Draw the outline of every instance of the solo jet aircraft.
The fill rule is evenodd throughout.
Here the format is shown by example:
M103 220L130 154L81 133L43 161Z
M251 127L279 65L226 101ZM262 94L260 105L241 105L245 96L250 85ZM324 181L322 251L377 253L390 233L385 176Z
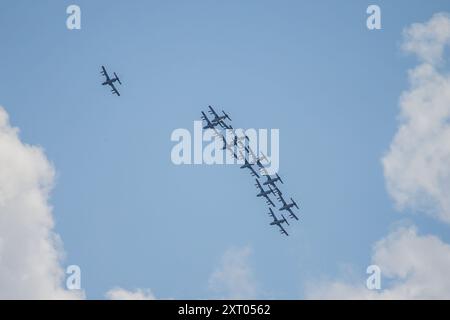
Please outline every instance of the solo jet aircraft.
M106 81L101 84L104 85L109 85L112 89L112 93L118 95L116 96L120 96L120 94L114 85L114 81L115 83L116 81L120 84L122 84L119 78L115 72L114 73L114 78L110 78L104 66L102 66L102 69L101 74L106 77Z

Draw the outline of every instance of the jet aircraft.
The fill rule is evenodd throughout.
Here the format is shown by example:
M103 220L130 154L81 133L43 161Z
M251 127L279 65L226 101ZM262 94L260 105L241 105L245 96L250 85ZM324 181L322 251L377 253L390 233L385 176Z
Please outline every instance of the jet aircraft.
M266 199L267 204L269 204L273 207L275 207L275 205L272 201L269 196L269 194L274 194L274 193L273 189L272 189L269 184L269 190L264 190L260 183L258 179L255 179L256 183L255 185L260 191L257 195L257 197L265 197Z
M255 170L253 169L252 164L251 165L245 157L244 157L241 151L239 151L241 156L245 160L245 164L240 167L242 169L247 168L251 171L251 175L256 177L259 178L259 176Z
M292 210L292 206L293 208L295 206L298 210L299 208L295 201L291 198L292 203L287 203L281 194L279 194L278 196L278 200L284 205L278 210L281 211L285 210L288 211L290 213L290 217L295 219L298 220L299 220Z
M289 236L289 235L285 229L283 228L282 224L285 223L288 225L290 225L289 224L286 219L281 213L281 215L283 219L278 219L275 214L271 208L269 208L270 212L268 214L274 219L273 222L270 223L270 225L277 225L280 229L280 231L281 233L287 235L285 236Z
M113 83L117 81L120 84L122 84L119 78L115 72L114 73L114 78L110 78L104 66L102 66L102 69L101 74L106 77L106 81L101 84L104 85L109 85L112 89L112 93L118 95L116 96L120 96L120 94Z
M219 124L222 128L227 129L231 129L232 127L227 125L224 121L226 119L232 121L228 114L227 114L222 110L223 115L221 116L218 115L214 109L210 106L207 107L210 109L208 112L215 117L211 120L212 123L216 125Z

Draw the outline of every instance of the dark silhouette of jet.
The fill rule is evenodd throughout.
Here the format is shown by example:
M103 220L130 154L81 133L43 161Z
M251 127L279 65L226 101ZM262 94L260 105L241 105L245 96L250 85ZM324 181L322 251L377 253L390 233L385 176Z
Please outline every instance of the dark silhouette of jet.
M102 66L102 69L101 74L106 77L106 81L101 84L104 85L109 85L112 89L112 93L118 95L116 96L120 96L120 94L114 85L114 81L115 83L116 81L120 84L122 84L119 78L114 71L114 78L110 78L104 66Z
M298 220L299 220L292 210L293 209L291 208L295 206L298 210L299 208L294 200L291 198L292 203L288 203L286 202L281 194L280 193L278 199L281 203L282 201L283 206L278 210L281 211L285 210L288 211L290 213L290 217L295 219Z
M269 206L269 204L273 207L275 207L275 205L269 197L269 194L273 194L274 193L273 189L269 186L269 190L264 190L260 183L257 179L255 179L256 183L255 185L260 191L257 195L257 197L262 197L266 198L266 201Z
M223 128L226 129L231 129L231 126L229 126L223 121L226 119L232 121L228 114L226 114L222 109L223 116L219 116L211 106L207 106L210 110L208 112L215 117L211 121L212 123L216 125L218 124L219 125Z
M283 228L282 224L285 223L288 225L290 225L289 224L286 219L281 213L281 215L283 219L278 219L274 213L271 208L268 209L270 210L269 215L275 220L269 224L272 225L277 225L280 229L281 233L287 235L285 236L289 236L289 235L285 229Z
M259 178L259 176L255 170L254 169L251 163L248 162L248 161L242 153L243 152L239 151L241 156L245 160L245 164L239 167L242 169L248 168L251 172L251 175L256 177Z

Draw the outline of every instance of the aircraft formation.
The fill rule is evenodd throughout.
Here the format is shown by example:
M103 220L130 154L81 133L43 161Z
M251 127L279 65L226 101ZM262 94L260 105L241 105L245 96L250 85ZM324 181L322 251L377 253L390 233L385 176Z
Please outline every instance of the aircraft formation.
M202 111L202 119L205 123L204 129L210 129L214 130L216 136L223 140L223 150L228 149L235 159L244 160L244 164L239 167L242 169L246 169L250 170L250 174L255 177L255 185L258 190L257 197L261 197L265 199L269 209L268 213L272 220L270 225L278 226L281 233L287 236L289 235L283 224L290 225L282 213L282 211L287 211L291 219L299 220L293 209L294 207L299 209L298 205L292 198L290 203L285 200L283 194L279 188L278 183L284 183L279 175L271 176L267 171L262 161L267 161L267 157L261 152L259 157L256 155L246 141L249 142L249 136L239 136L235 133L232 126L226 123L227 120L232 121L230 117L224 110L220 116L211 106L208 106L208 113L212 116L212 120ZM106 68L102 66L101 74L106 78L102 85L108 85L112 88L112 93L121 96L114 84L116 82L122 84L115 71L112 79L107 72ZM279 208L281 218L280 219L272 209L277 207L271 197L271 196L276 198L281 204ZM221 133L220 129L231 131L232 135L231 139L227 139L227 137ZM266 178L266 181L260 182L260 174ZM266 185L267 189L263 189ZM239 155L235 152L238 151Z
M281 233L287 236L289 235L283 224L290 225L282 213L280 213L280 219L272 209L277 207L272 200L271 196L275 197L281 204L279 211L287 211L291 219L299 220L297 216L294 212L293 208L299 208L295 201L291 198L289 204L285 199L277 183L284 183L279 175L270 176L262 162L268 160L262 152L258 158L248 144L246 145L245 141L249 142L249 136L239 136L235 133L232 126L226 123L226 120L232 121L229 115L222 110L222 115L219 115L210 105L208 112L213 118L211 119L202 111L202 119L205 123L204 129L210 129L214 130L216 136L223 140L223 150L228 149L235 159L244 160L244 164L239 168L250 170L250 174L255 177L255 185L259 191L255 196L264 198L269 206L269 211L268 213L272 220L270 225L274 225L279 227ZM122 84L115 71L112 79L107 72L106 68L102 66L101 74L106 78L102 85L109 85L113 94L121 96L114 84L116 82ZM227 130L232 132L232 139L227 139L218 129ZM257 171L262 175L266 177L266 181L260 182L260 176ZM263 189L265 185L268 189ZM235 151L237 149L239 156Z
M279 187L279 183L285 184L277 173L273 176L269 175L263 163L267 161L267 157L261 152L259 157L255 154L248 144L250 138L246 135L238 136L231 125L226 123L226 120L232 121L229 115L222 110L222 115L220 115L210 106L208 106L208 112L213 119L208 118L205 112L201 112L201 117L205 124L203 129L210 129L214 130L216 136L223 141L223 150L227 149L232 155L236 159L244 160L244 164L239 167L242 169L248 169L253 177L255 177L255 186L258 190L257 196L265 199L269 210L268 214L272 220L269 225L277 226L283 235L290 236L283 225L289 225L289 223L282 213L284 211L288 212L291 219L299 220L298 216L294 213L294 207L299 209L297 203L290 197L290 202L286 201ZM278 208L271 197L276 198L280 204L279 209L281 218L274 212L272 208ZM233 135L227 138L220 130L226 130ZM265 182L260 175L266 178ZM238 151L239 155L235 152Z

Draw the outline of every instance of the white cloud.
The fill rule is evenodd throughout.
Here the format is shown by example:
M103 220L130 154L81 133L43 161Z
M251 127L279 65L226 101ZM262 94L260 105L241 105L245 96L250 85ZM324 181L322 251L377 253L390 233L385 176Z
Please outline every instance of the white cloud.
M441 61L445 46L450 44L450 18L444 14L436 14L429 22L421 24L415 24L405 31L406 38L404 47L407 51L415 53L423 62L409 73L411 88L403 94L400 100L401 112L401 124L387 154L383 159L384 172L388 190L399 209L409 209L426 212L450 224L450 75L440 70L436 63Z
M338 280L309 286L308 298L334 299L450 299L450 246L433 235L422 236L417 234L417 230L413 227L407 228L403 227L391 233L385 238L376 243L372 258L372 263L380 267L383 276L382 287L380 291L367 289L365 285L366 279L361 279L350 283ZM384 284L385 280L390 280L390 285L386 288Z
M416 54L421 61L435 65L441 63L443 60L443 56L446 45L450 44L450 22L449 15L445 13L439 13L434 15L430 21L423 23L417 23L413 24L404 31L404 37L403 50Z
M252 270L249 263L249 258L251 254L251 250L248 246L243 248L232 248L227 250L222 257L220 264L210 277L209 282L209 286L211 290L219 294L222 299L255 299L257 294L257 287Z
M148 289L136 289L132 291L129 291L125 289L118 287L108 291L106 294L106 297L111 300L154 300L156 299L152 292Z
M84 293L75 291L67 291L64 287L65 274L60 264L60 260L63 253L62 244L57 234L53 231L54 223L52 216L52 209L48 201L54 178L54 170L41 148L25 144L20 141L18 134L18 129L10 126L8 116L5 110L0 107L0 299L73 299L82 297Z
M401 113L401 124L387 154L382 160L388 191L399 209L408 209L427 213L446 223L450 223L450 75L441 70L444 57L445 47L450 44L450 17L443 13L434 15L427 23L417 23L405 30L403 48L408 52L416 54L421 63L409 73L411 88L402 94L400 101ZM433 235L421 236L414 227L403 227L391 233L374 246L372 262L380 267L385 284L380 291L367 290L366 279L347 281L343 280L327 281L309 286L307 293L308 298L353 299L450 299L450 246Z

